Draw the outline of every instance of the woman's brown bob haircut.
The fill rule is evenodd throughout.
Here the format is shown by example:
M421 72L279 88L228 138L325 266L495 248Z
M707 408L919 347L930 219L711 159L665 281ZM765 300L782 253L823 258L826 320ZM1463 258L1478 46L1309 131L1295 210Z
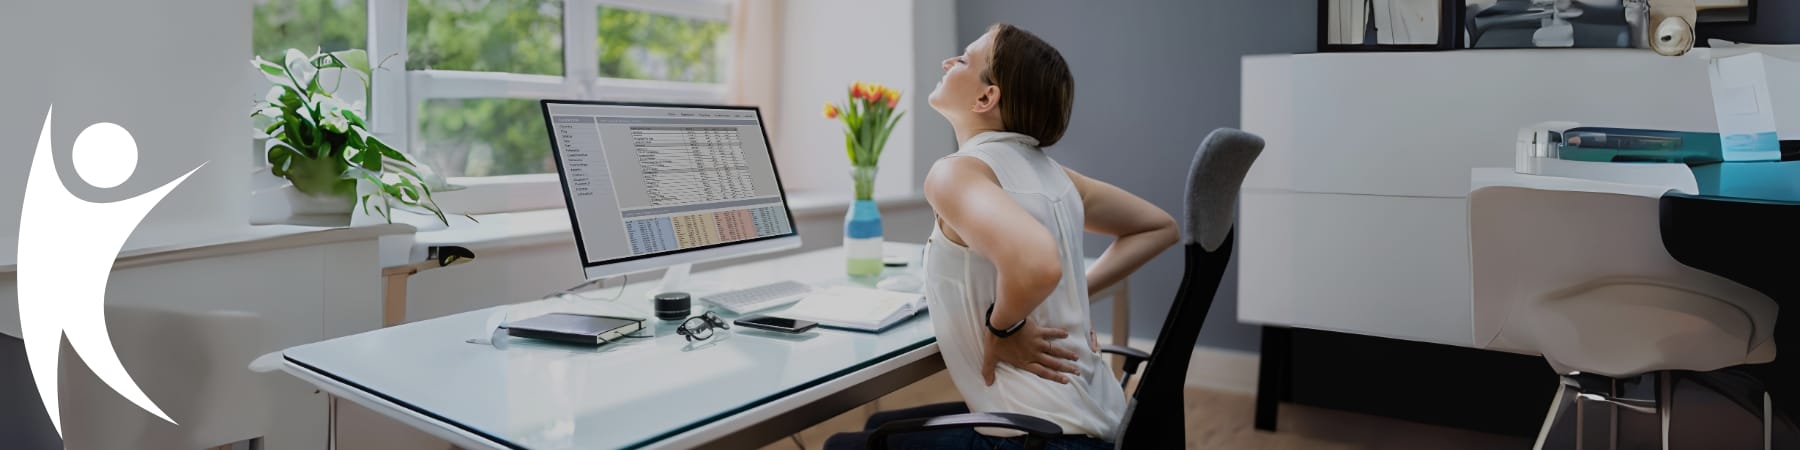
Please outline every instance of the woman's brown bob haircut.
M1067 129L1074 97L1073 78L1066 62L1056 49L1031 33L1011 25L1002 23L991 26L989 31L994 33L992 54L989 67L981 76L983 82L998 86L1002 93L999 105L1003 129L1034 137L1039 143L1039 147L1049 147L1058 142Z

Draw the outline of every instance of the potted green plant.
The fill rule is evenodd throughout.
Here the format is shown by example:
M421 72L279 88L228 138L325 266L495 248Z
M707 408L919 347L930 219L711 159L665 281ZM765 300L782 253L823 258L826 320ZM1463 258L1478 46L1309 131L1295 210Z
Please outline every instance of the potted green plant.
M432 190L419 168L405 155L369 132L362 102L347 104L334 95L343 83L343 74L354 74L367 95L370 86L369 59L364 50L350 50L307 55L296 49L287 49L282 64L255 57L251 63L273 85L262 101L257 101L251 115L267 136L266 157L272 175L286 179L300 195L322 202L348 205L342 213L351 213L359 203L363 214L376 213L391 224L394 210L429 213L448 226L448 220L432 197ZM322 71L336 69L338 77L322 77Z

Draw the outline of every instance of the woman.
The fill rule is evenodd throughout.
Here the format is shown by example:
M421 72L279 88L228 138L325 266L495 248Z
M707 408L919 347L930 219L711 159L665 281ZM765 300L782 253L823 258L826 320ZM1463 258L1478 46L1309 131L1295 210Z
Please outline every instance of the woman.
M930 97L930 104L954 126L960 151L933 164L923 188L939 219L925 252L926 294L939 346L953 382L967 405L935 405L878 414L867 424L870 430L888 421L972 411L1019 413L1048 420L1062 427L1064 435L1053 439L1051 448L1112 448L1128 401L1098 350L1089 318L1088 295L1114 284L1178 241L1177 225L1167 213L1128 192L1061 167L1042 150L1058 142L1068 124L1073 98L1073 80L1065 61L1055 49L1027 31L999 23L965 49L964 54L943 61L944 76ZM1004 448L1018 446L1023 440L1009 430L959 429L894 435L894 448ZM1084 269L1083 230L1117 238L1094 266ZM866 432L835 435L826 447L861 447Z

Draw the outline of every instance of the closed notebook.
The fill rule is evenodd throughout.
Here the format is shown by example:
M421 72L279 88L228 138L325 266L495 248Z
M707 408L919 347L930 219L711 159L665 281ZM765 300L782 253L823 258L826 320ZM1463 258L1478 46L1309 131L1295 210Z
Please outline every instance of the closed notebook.
M598 345L613 341L641 330L643 326L643 320L635 318L567 313L550 313L504 324L510 336L559 341L591 345Z
M849 286L835 286L815 291L790 308L775 315L783 317L816 322L822 326L863 331L879 332L926 309L926 303L922 294L900 292Z

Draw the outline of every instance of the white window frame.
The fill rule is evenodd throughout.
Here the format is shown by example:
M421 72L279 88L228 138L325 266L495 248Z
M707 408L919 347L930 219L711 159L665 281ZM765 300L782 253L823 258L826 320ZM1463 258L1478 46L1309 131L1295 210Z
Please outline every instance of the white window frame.
M375 70L371 105L371 132L390 142L402 142L411 150L421 130L415 115L421 105L427 100L492 98L511 99L582 99L678 103L725 104L731 72L725 71L726 80L720 84L610 78L599 76L596 45L598 8L605 6L683 17L729 22L734 0L564 0L563 17L564 76L448 70ZM450 177L449 182L466 188L433 196L447 211L476 214L564 207L558 175L550 173L485 177ZM403 68L407 55L407 0L368 0L369 53L375 62L389 55L399 55L388 63Z

